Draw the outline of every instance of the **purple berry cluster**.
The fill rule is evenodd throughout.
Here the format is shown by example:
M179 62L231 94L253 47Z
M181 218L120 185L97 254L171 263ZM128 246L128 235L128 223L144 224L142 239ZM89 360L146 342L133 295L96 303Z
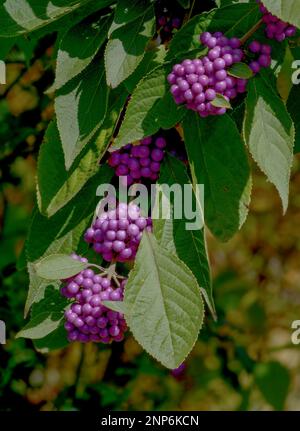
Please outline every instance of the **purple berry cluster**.
M106 261L119 262L126 262L134 259L144 230L145 229L152 231L152 220L142 216L140 209L137 205L130 203L128 205L124 203L119 203L116 209L103 212L94 222L91 227L85 232L85 241L93 245L94 252L101 254Z
M76 299L65 312L65 328L67 331L69 341L79 341L85 343L90 341L95 342L109 343L113 341L122 341L127 328L123 314L110 310L102 304L102 301L121 301L123 298L123 293L126 280L122 281L120 287L114 288L111 281L107 278L96 274L90 269L86 269L68 280L61 290L62 295L70 299Z
M177 17L171 18L166 15L161 15L158 19L157 21L159 26L162 28L165 33L167 33L171 34L174 29L179 29L181 25L182 21L179 17Z
M266 36L270 39L274 39L281 42L287 38L295 36L297 30L295 26L281 20L276 16L271 14L265 6L261 0L256 0L260 7L260 11L262 12L263 16L263 20L266 25Z
M114 168L117 176L126 177L127 185L131 185L135 182L139 182L144 178L155 182L158 178L160 170L161 163L164 157L164 149L167 145L166 140L162 137L147 137L142 139L138 145L129 144L111 154L108 161L109 165Z
M184 10L177 4L173 1L170 6L170 2L162 1L158 0L155 4L156 15L157 21L157 29L161 39L163 41L170 39L174 30L178 30L181 26L183 22Z
M272 61L271 54L272 50L271 46L270 46L266 44L262 44L255 40L249 44L248 48L250 52L257 55L257 59L253 60L249 63L249 66L255 75L256 74L262 69L260 68L266 68L270 66Z
M244 56L243 50L240 48L241 44L239 39L235 38L228 39L220 31L213 34L207 32L203 32L200 37L201 42L209 48L208 54L201 59L185 60L180 64L176 64L173 68L172 72L168 75L168 81L171 86L171 92L177 104L185 103L187 108L198 112L201 117L206 117L210 115L224 115L227 109L213 106L212 101L216 98L217 94L223 95L226 100L234 99L238 94L246 92L247 80L233 77L229 75L226 69L235 63L241 62Z

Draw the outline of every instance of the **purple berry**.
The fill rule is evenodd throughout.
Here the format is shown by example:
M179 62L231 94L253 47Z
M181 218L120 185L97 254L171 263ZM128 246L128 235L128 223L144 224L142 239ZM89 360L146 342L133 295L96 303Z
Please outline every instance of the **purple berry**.
M254 53L259 53L261 50L261 45L258 41L254 41L252 42L251 42L249 46L249 50Z
M216 92L212 89L207 89L209 90L206 90L205 94L206 100L210 101L214 100L216 96Z
M162 161L162 160L164 156L164 154L162 150L158 149L154 149L153 151L152 149L151 156L152 160L158 162Z

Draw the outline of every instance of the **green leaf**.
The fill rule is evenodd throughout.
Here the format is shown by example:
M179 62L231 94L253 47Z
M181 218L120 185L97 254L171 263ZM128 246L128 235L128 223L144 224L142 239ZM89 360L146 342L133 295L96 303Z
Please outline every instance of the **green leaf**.
M98 172L90 179L76 196L63 208L49 218L43 215L37 210L34 212L26 244L27 252L27 256L31 262L39 260L48 250L52 243L63 238L68 234L75 231L78 226L86 219L92 218L95 209L98 202L96 191L99 184L110 183L114 171L106 165L104 165L98 168Z
M261 13L258 6L255 2L244 2L239 1L239 2L234 4L223 7L217 9L212 21L207 31L213 32L222 30L227 37L236 37L240 38L244 36L250 29L260 21L261 17Z
M81 189L85 183L95 172L95 166L97 159L96 147L91 146L81 158L77 166L66 172L63 150L56 122L54 120L49 126L45 135L44 140L39 153L38 164L38 203L40 211L44 214L50 217L70 201Z
M77 196L72 199L65 207L49 218L42 215L37 209L34 213L26 243L26 249L28 262L28 268L30 279L30 285L25 308L26 315L32 304L38 301L42 298L49 281L43 279L37 275L35 265L40 259L49 255L58 253L69 254L76 250L84 231L88 226L93 216L97 203L96 190L99 184L109 183L113 174L112 170L107 165L100 167L99 172L90 179ZM58 288L59 282L51 283Z
M177 1L183 8L188 9L190 8L190 0L177 0Z
M264 4L269 11L274 15L275 15L284 21L294 25L299 28L300 26L300 17L299 4L298 0L264 0Z
M244 222L247 216L250 199L251 185L250 170L245 147L236 125L228 115L204 119L200 118L198 114L190 112L184 119L183 124L185 143L189 159L194 187L198 184L204 184L205 204L204 212L206 223L214 235L223 241L227 241L234 235Z
M61 139L64 154L66 170L69 170L75 159L82 150L95 135L104 120L106 113L108 101L108 89L106 85L105 76L104 63L96 61L90 65L86 72L79 76L59 90L55 102L55 108L57 119L57 124Z
M156 124L158 124L159 128L166 129L171 129L175 125L181 121L187 111L186 107L183 105L177 105L174 100L168 88L167 87L167 92L157 104L152 112L153 120L154 122L157 118Z
M152 6L145 10L143 15L139 17L135 20L115 30L111 35L105 50L105 60L106 76L108 85L115 88L128 77L132 74L142 60L145 53L145 48L154 32L154 22L155 20L153 6Z
M51 317L47 311L35 316L16 336L16 338L21 338L19 337L34 339L38 339L42 338L57 329L61 321L61 317L56 320Z
M38 203L40 211L44 214L49 217L53 215L70 201L82 188L86 183L99 169L99 162L104 154L112 138L117 120L123 107L127 94L123 89L121 93L116 93L111 95L106 117L100 129L97 137L88 144L72 166L70 170L66 171L62 147L56 123L52 122L49 126L39 153L38 166Z
M109 17L100 17L96 15L81 22L70 28L66 34L63 37L60 43L57 55L55 81L49 92L60 88L69 81L81 73L92 61L106 39L108 30L111 20Z
M35 264L29 261L27 267L30 281L28 293L25 306L24 312L25 318L33 304L39 302L43 297L47 288L49 288L49 281L41 278L37 274L35 268ZM72 233L70 233L65 236L53 242L44 255L59 252L72 253L77 245L77 241L75 241ZM55 289L59 289L60 284L59 280L51 283L51 286L55 288Z
M290 48L287 44L284 59L284 60L281 66L281 68L277 78L277 90L284 102L287 102L290 92L293 86L292 77L294 71L293 70L293 66L294 58Z
M60 1L54 4L49 0L4 0L0 6L0 37L10 37L28 33L52 24L55 21L60 19L82 7L90 3L93 0L72 0ZM110 4L112 0L98 0L98 7L100 9Z
M187 229L187 224L194 221L187 218L183 207L186 201L181 202L175 201L171 193L167 194L171 190L172 186L180 185L186 194L184 199L188 198L186 189L190 184L191 199L190 203L192 206L189 210L197 211L199 216L199 221L203 223L203 209L200 202L196 197L189 177L184 164L178 160L171 156L167 156L161 168L160 176L158 184L168 185L171 189L162 189L164 202L167 200L172 209L170 219L165 218L153 219L154 234L160 245L164 248L176 254L190 269L197 279L199 286L203 288L207 294L209 307L213 315L215 315L214 301L213 298L210 271L205 238L204 226L191 230ZM176 210L182 209L182 217L178 218L174 216L174 205L176 205ZM162 204L162 197L157 196L158 200L157 205Z
M246 79L253 77L253 73L249 66L246 64L241 62L233 64L229 69L228 67L227 73L232 76L237 78Z
M168 368L173 369L178 367L190 352L196 341L202 324L204 311L199 287L191 271L174 255L159 246L151 233L144 233L135 261L134 268L131 272L125 288L126 320L134 336L147 352Z
M64 348L69 344L67 337L67 332L64 326L64 320L62 320L58 327L53 331L44 337L39 339L34 339L33 343L36 350L44 354L48 353L51 351Z
M118 0L117 5L115 11L113 22L109 30L109 36L117 29L135 20L143 15L149 4L148 0Z
M192 51L196 49L203 49L203 47L200 43L199 39L199 35L207 29L215 13L215 10L209 12L205 12L190 19L182 28L175 33L171 41L169 46L169 50L167 56L167 60L169 60L178 57L179 53L184 53Z
M77 274L88 267L89 263L84 263L75 259L68 255L60 254L54 254L46 257L35 263L36 272L39 277L49 280L59 280L66 279L73 276Z
M126 313L126 305L124 301L102 301L102 304L108 308L114 311L124 314Z
M250 151L254 159L260 168L267 176L270 182L276 186L281 198L284 211L286 211L288 205L289 183L293 155L294 137L294 126L291 118L288 113L284 104L270 85L266 77L261 76L251 80L248 86L248 93L246 105L246 113L244 123L244 135Z
M290 384L290 375L288 369L282 365L278 362L272 361L274 362L263 363L257 364L254 371L255 382L266 401L277 411L280 410L284 410L285 402L288 395L289 388Z
M166 79L168 69L163 66L160 66L147 75L137 86L133 93L128 105L125 116L118 135L113 146L109 149L114 150L121 147L126 144L154 134L161 128L170 128L180 121L185 112L185 108L181 106L176 105L170 96L169 91L169 86Z
M63 318L63 312L68 303L67 299L62 296L59 291L52 286L48 286L44 293L44 297L37 303L33 307L31 315L31 319L17 335L17 338L21 337L33 339L38 339L43 338L58 328Z
M294 123L295 127L295 142L294 153L299 153L300 151L300 112L299 108L300 92L300 85L294 85L292 89L291 90L287 103L287 109Z
M6 58L7 55L15 44L17 40L18 39L12 38L8 38L10 39L4 38L1 39L0 50L0 58L2 59Z
M179 54L189 52L196 49L203 49L203 47L200 43L199 36L202 32L207 31L213 32L222 30L226 35L231 36L241 37L257 23L261 17L258 6L254 3L247 4L237 4L218 9L213 9L212 11L203 13L194 17L190 20L179 30L175 34L171 41L168 54L166 59L172 59L178 57Z
M219 108L223 108L232 109L230 102L221 94L218 94L217 92L215 99L210 103L214 106Z
M159 66L163 64L166 54L166 50L164 45L159 45L158 47L150 51L147 51L144 56L143 59L133 74L124 81L124 84L129 93L132 93L139 82L143 78L153 70Z

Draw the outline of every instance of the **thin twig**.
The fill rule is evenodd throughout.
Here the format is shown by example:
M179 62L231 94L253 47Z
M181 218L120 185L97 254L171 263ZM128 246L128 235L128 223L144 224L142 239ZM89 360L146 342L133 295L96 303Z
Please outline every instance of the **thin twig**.
M241 45L244 45L247 40L257 31L262 24L263 23L263 19L261 19L240 39L241 43Z
M192 14L195 4L195 1L197 0L193 0L193 2L191 8L190 8L187 20L188 22L191 18Z

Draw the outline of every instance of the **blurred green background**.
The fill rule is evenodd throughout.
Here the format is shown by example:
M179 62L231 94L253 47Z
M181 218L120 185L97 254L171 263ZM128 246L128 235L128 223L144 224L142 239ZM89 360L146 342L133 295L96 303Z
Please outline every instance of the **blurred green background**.
M24 324L23 311L28 285L28 278L24 266L23 247L35 197L35 175L37 154L45 129L53 114L52 99L44 93L53 80L53 39L47 36L38 44L29 41L10 50L9 46L0 48L2 57L7 51L7 86L0 85L0 240L0 319L5 321L7 326L7 344L0 347L0 410L87 410L105 408L126 410L300 410L300 347L291 343L291 323L300 318L300 157L295 158L292 178L290 204L287 214L283 218L281 205L276 192L259 172L255 174L250 215L241 232L227 244L220 244L209 235L208 242L213 274L218 321L214 322L210 315L206 316L204 327L192 353L187 359L183 371L174 374L163 368L145 353L128 334L124 343L107 346L73 344L65 349L44 354L35 350L30 340L16 339L15 335Z

